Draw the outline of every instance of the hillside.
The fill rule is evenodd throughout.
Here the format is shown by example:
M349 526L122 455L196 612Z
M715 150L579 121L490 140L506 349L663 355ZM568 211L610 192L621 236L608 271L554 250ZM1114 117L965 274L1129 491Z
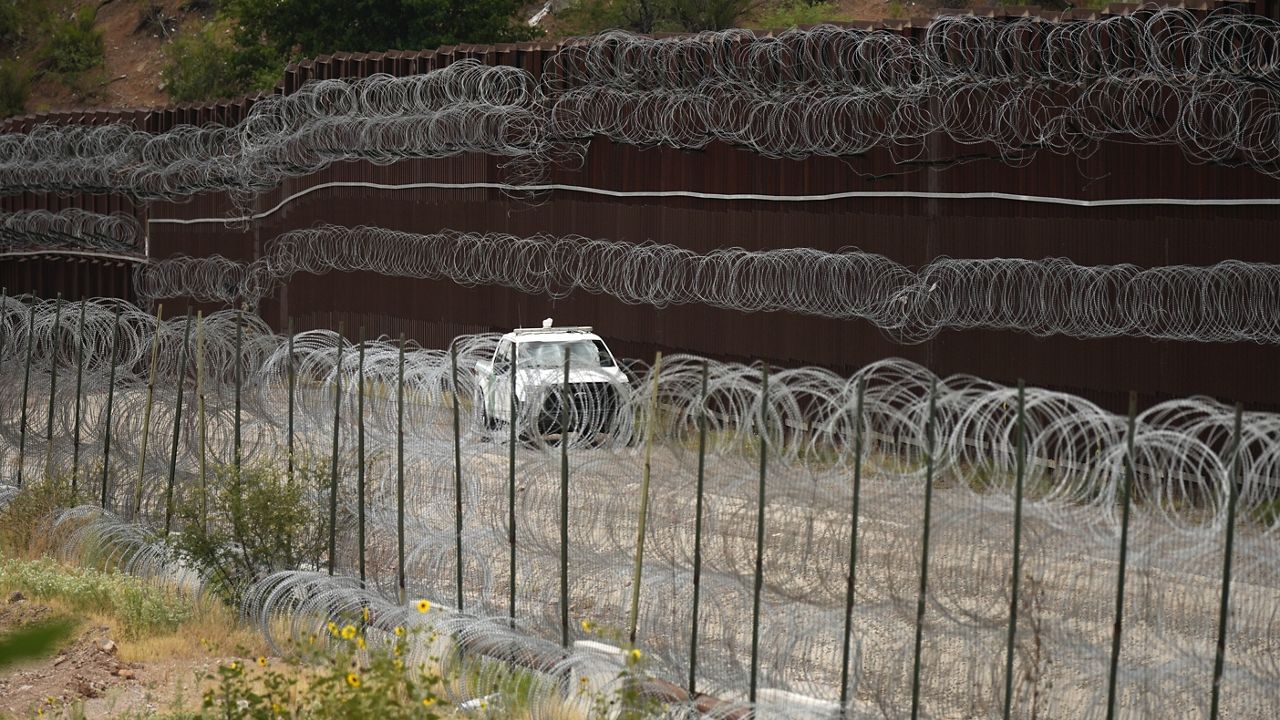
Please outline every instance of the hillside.
M13 65L30 77L29 93L20 109L9 110L11 114L90 108L132 108L162 106L175 103L162 75L176 40L212 28L216 33L230 35L229 21L217 18L213 0L74 0L63 3L44 0L51 13L60 19L72 18L76 12L97 12L92 18L92 29L102 33L102 62L82 72L60 72L49 67L46 39L35 33L5 50ZM780 1L763 3L739 23L747 27L763 27L828 20L879 19L929 16L937 3L933 0L918 3L893 0L839 0L814 7ZM553 10L538 23L549 40L581 32L582 24L567 23ZM523 13L529 18L542 8L540 3L531 6Z

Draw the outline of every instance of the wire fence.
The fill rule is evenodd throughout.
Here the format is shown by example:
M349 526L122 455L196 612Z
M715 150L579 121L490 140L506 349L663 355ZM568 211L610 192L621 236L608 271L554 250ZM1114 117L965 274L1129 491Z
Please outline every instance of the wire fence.
M77 302L6 296L0 302L1 504L30 483L69 483L79 500L50 531L67 554L106 546L124 569L204 584L171 551L175 507L266 468L303 484L329 538L316 562L255 579L242 608L280 648L354 609L367 608L384 631L416 615L411 599L430 598L434 643L460 648L475 677L452 690L458 701L510 692L498 667L522 667L545 696L583 703L577 685L617 692L617 647L634 643L645 655L646 691L664 701L667 716L898 717L1275 717L1280 711L1280 553L1280 417L1188 397L1117 417L1075 396L958 376L942 378L905 361L880 361L846 378L818 368L772 369L679 355L628 364L629 381L584 388L574 364L544 368L521 388L477 376L477 362L494 358L497 335L460 336L448 350L322 331L277 335L252 316L233 311L164 317L116 300Z

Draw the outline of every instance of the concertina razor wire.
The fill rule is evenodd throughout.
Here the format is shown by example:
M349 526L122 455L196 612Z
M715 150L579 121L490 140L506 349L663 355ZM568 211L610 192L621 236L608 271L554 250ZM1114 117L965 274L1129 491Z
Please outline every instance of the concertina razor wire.
M406 344L400 390L400 344L383 338L356 344L324 330L277 336L256 318L232 311L163 320L119 300L69 302L7 297L0 313L0 421L6 477L65 478L79 447L78 481L96 507L108 418L104 396L113 391L105 508L83 506L64 512L50 531L67 556L106 550L132 572L202 585L158 537L173 472L176 503L205 483L224 488L236 453L245 468L294 468L317 509L328 504L330 463L337 473L337 574L312 567L285 568L246 587L243 609L281 649L367 607L371 641L406 623L431 626L415 654L481 663L474 682L450 689L455 701L499 695L509 677L481 658L498 658L531 672L536 693L561 699L579 685L616 690L617 668L586 626L626 627L637 535L638 492L650 432L653 473L636 636L651 676L681 683L690 669L694 562L701 568L697 684L726 718L744 709L758 670L757 713L828 718L842 695L842 638L848 578L855 575L847 708L851 717L906 717L914 656L923 663L920 701L931 716L1000 716L1015 511L1020 507L1022 587L1013 663L1015 716L1070 717L1105 708L1119 537L1127 528L1126 624L1115 683L1122 712L1151 717L1208 713L1225 532L1233 527L1235 564L1222 686L1224 717L1266 718L1280 706L1275 596L1280 580L1276 535L1280 527L1280 414L1244 412L1238 442L1231 408L1202 397L1161 402L1136 416L1131 436L1124 419L1070 394L1028 388L1020 405L1017 390L968 376L940 378L905 360L883 360L847 377L814 367L769 371L754 367L681 356L628 365L635 380L573 403L573 432L557 441L526 424L557 391L523 397L517 428L486 421L474 368L496 348L497 335L458 337L456 380L450 351ZM423 616L397 598L397 452L403 446L407 593L432 599L437 609ZM922 650L912 649L924 528L929 546ZM567 579L569 625L561 627L560 573ZM859 520L855 564L849 565L851 516ZM693 716L692 700L671 704L669 717ZM189 396L188 411L174 424L178 387ZM568 566L559 565L559 526L567 533ZM369 559L365 583L356 578L356 555ZM761 582L760 611L752 616L753 581ZM197 365L205 411L194 411ZM1019 407L1024 408L1025 452L1019 453ZM241 418L233 410L235 377L240 377ZM761 642L754 653L748 638L754 616ZM704 466L705 493L694 490Z
M570 235L443 232L420 234L370 227L324 226L289 231L265 243L262 257L247 264L221 257L174 257L138 265L134 271L135 292L147 301L178 297L252 307L297 273L372 272L385 276L448 280L463 286L500 286L560 299L576 291L605 295L624 303L664 307L691 303L744 312L785 311L826 318L867 320L899 342L923 342L945 329L1004 329L1042 336L1061 335L1083 338L1133 336L1200 342L1280 343L1280 265L1229 260L1210 266L1078 265L1063 257L1034 260L1011 258L971 259L937 258L916 271L882 255L851 249L834 253L805 247L754 251L731 247L700 253L670 244L618 242Z
M537 77L523 69L464 60L421 75L312 81L293 93L260 99L236 127L183 125L155 135L123 125L40 125L27 132L0 135L0 191L115 193L142 200L175 200L212 190L226 191L243 208L258 193L340 161L361 160L377 164L478 152L503 157L512 184L539 183L553 163L582 159L593 136L644 147L701 148L716 139L770 157L850 156L885 147L899 160L951 161L927 154L926 139L941 135L961 145L985 145L1006 164L1022 165L1041 152L1086 156L1107 140L1177 146L1191 162L1242 165L1273 177L1280 175L1280 101L1275 82L1280 64L1280 23L1251 14L1158 9L1084 22L1046 22L1039 18L938 17L918 41L890 31L823 26L762 36L742 29L658 39L613 32L566 42Z

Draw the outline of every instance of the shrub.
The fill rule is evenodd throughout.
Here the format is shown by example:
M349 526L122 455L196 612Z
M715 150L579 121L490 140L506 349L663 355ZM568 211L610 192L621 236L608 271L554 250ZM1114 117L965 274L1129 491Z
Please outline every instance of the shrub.
M23 113L29 96L31 79L30 74L15 62L11 61L0 62L0 117L7 117Z
M839 21L845 19L838 6L827 2L812 3L794 0L776 5L760 16L757 24L762 28L768 29L777 28L785 28Z
M319 566L327 551L328 533L327 495L322 489L327 487L327 473L321 468L300 464L292 482L281 469L243 467L239 474L231 467L215 468L211 485L215 488L206 500L194 492L178 509L182 530L169 538L181 557L199 571L216 593L233 606L238 606L243 592L253 581L274 571Z
M197 32L179 37L166 48L166 55L169 62L161 73L172 99L183 102L235 97L257 90L268 89L276 83L282 71L283 61L272 58L265 47L239 48L230 39L219 34L217 24L211 24Z
M103 41L101 32L94 28L96 9L86 6L71 19L53 22L48 42L43 51L43 57L53 71L66 74L72 74L84 71L101 64L103 57Z
M191 616L192 606L181 596L160 591L138 578L115 571L108 572L63 565L49 558L29 561L11 560L0 561L0 589L7 591L18 590L36 599L61 601L81 612L103 612L120 620L126 638L135 638L154 633L171 632Z
M42 554L47 536L45 525L53 513L74 504L69 483L61 477L32 479L0 509L0 547L7 556L33 556Z

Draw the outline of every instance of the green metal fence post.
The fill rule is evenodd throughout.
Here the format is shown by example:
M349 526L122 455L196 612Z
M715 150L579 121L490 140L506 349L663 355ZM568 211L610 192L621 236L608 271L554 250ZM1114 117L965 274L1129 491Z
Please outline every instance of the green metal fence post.
M286 331L288 336L287 341L287 387L288 391L287 406L287 476L290 486L295 482L295 435L294 431L295 411L296 373L294 347L294 335L292 323L292 319L289 319Z
M156 326L153 334L149 376L147 387L140 443L138 478L134 500L131 510L130 519L136 521L140 517L145 474L146 460L157 370L158 364L158 349L163 313L163 303L157 305Z
M176 391L175 412L168 481L166 490L165 511L165 536L171 532L177 456L181 434L181 422L187 365L187 351L190 338L191 312L192 308L188 306L184 322L184 328L182 345L179 351L179 357L176 375Z
M34 335L34 322L36 301L33 297L28 316L28 344L26 356L22 397L22 405L20 415L20 436L18 456L18 463L16 485L22 488L25 465L25 451L27 428L27 410L29 394L31 368L33 357Z
M935 377L931 384L926 425L926 478L920 580L917 600L912 689L912 707L911 716L913 720L919 717L920 705L921 659L923 636L923 625L926 605L932 496L933 492L935 461L934 454L934 443L936 411L937 381Z
M1230 602L1235 525L1238 501L1238 486L1242 481L1242 448L1243 444L1242 425L1242 406L1237 402L1235 409L1233 435L1234 435L1228 491L1227 523L1225 541L1217 639L1212 685L1210 720L1217 720L1219 712L1221 688L1225 667L1225 660Z
M1018 392L1016 424L1016 474L1011 589L1009 612L1009 621L1006 646L1005 683L1003 718L1007 720L1011 717L1013 689L1013 669L1015 640L1017 631L1018 609L1020 594L1022 518L1026 464L1025 384L1021 378L1018 382Z
M695 526L695 538L693 565L693 589L690 646L690 663L688 685L690 696L696 696L697 651L698 647L700 596L700 586L702 563L702 542L705 478L705 464L707 425L706 415L707 408L708 362L704 359L702 363L700 385L701 389L697 420L698 434L698 457L696 487Z
M339 321L336 341L336 361L334 379L334 416L332 440L329 516L328 571L329 576L334 575L336 563L336 534L339 444L341 399L342 395L341 382L343 339L343 322Z
M570 397L569 388L570 366L570 355L567 347L564 352L563 380L560 403L561 461L560 510L560 599L562 647L568 648L570 642L569 623L568 556L569 535L568 531L569 485L568 449L569 437L569 407Z
M114 319L112 333L112 347L108 357L109 367L108 393L105 411L105 422L103 452L103 464L101 478L101 505L104 511L108 508L108 483L110 463L110 454L116 370L116 357L119 341L119 328L122 311L122 307L117 304Z
M509 365L508 468L508 509L509 575L510 579L509 594L509 613L510 625L514 628L516 615L517 544L515 503L516 487L515 459L516 455L517 398L516 389L516 347L513 342Z
M404 455L404 381L405 335L401 332L399 340L397 388L397 557L399 602L403 603L406 599L405 540L405 510Z
M58 293L56 299L54 324L50 347L50 368L49 399L47 412L45 472L44 473L46 480L52 480L52 462L53 440L54 417L56 406L56 398L58 363L60 344L62 294Z
M629 623L629 642L634 646L637 638L640 591L643 573L644 548L648 514L652 448L654 430L657 423L657 401L662 355L659 351L655 356L655 362L653 368L648 420L646 427L645 444L635 558L632 581Z
M842 717L846 715L849 701L849 672L851 649L852 615L855 593L858 531L862 474L863 441L863 407L865 387L865 377L859 377L856 387L855 429L855 453L849 550L849 572L847 580L842 640L841 691L840 704Z
M457 338L450 345L452 388L455 495L455 555L456 577L456 599L458 611L462 612L464 608L463 585L463 549L462 544L463 516L460 423L460 408L461 394L459 390L457 358Z
M1137 405L1137 393L1131 391L1129 401L1128 426L1121 501L1123 506L1117 577L1117 588L1114 615L1114 620L1108 682L1107 719L1113 720L1116 713L1117 679L1119 659L1122 645L1123 616L1127 561L1131 498L1135 470L1134 463Z
M87 301L81 299L76 333L77 343L76 368L76 383L73 428L73 455L71 485L73 501L76 495L77 489L80 455L80 449L82 410L83 374L85 342L83 332Z
M767 431L768 389L769 372L766 365L761 370L761 388L759 418L759 474L753 595L751 657L749 688L749 702L754 705L757 698L759 655L759 634L761 599L763 583L763 551L764 545L768 444Z
M359 572L361 587L365 586L367 578L366 573L366 551L365 546L366 538L365 515L366 492L365 481L365 438L364 415L365 385L365 329L362 325L359 330L358 365L357 379L358 383L357 398L357 486L358 504L357 519L358 533L357 531Z
M240 482L242 466L242 395L243 335L243 321L242 310L237 308L235 318L236 328L234 354L234 428L233 451L233 470L236 483Z

